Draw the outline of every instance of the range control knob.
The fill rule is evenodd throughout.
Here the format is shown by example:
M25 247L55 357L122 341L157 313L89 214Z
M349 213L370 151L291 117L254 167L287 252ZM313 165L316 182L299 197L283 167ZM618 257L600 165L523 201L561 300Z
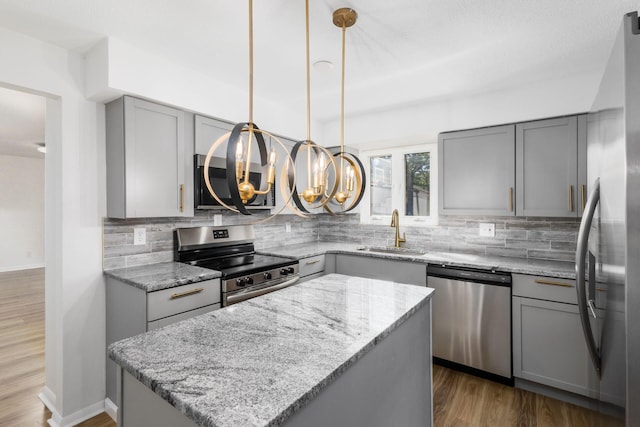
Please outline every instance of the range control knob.
M294 274L295 272L295 271L294 267L288 267L287 270L288 274Z
M267 280L271 280L272 278L272 274L269 272L265 272L263 275L264 279Z
M246 282L245 284L245 279L243 278L239 278L237 279L236 280L236 285L240 287L245 286Z
M245 282L248 285L252 285L254 282L253 278L251 277L246 277Z
M280 270L280 274L281 276L285 276L289 274L287 268L284 268Z

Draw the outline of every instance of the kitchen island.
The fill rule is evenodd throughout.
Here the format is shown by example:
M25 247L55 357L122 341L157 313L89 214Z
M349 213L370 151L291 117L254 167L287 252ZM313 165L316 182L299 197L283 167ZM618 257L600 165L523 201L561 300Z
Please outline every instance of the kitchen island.
M108 355L121 367L118 384L119 426L169 425L174 426L314 426L335 425L366 426L428 426L432 424L430 309L431 289L378 280L332 274L112 344Z

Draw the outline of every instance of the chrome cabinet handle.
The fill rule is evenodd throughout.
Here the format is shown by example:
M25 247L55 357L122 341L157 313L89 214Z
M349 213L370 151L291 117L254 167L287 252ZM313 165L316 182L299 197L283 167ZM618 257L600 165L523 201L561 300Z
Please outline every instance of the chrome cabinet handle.
M320 262L320 260L316 260L312 261L309 261L305 262L305 265L310 265L315 264Z
M568 283L553 281L541 279L535 279L535 283L547 285L557 286L564 287L573 287L574 285Z
M171 295L170 299L175 299L191 295L202 292L205 288L195 288L190 290L178 293L175 293Z
M585 207L585 195L586 187L583 183L583 185L581 185L581 201L582 211L584 211Z

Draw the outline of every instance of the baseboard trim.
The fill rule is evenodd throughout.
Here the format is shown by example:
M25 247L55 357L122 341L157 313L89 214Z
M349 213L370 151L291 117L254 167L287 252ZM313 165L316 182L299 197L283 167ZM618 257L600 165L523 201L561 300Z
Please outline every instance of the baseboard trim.
M116 404L108 398L106 398L104 403L105 411L113 420L117 423L118 408Z
M52 427L59 427L62 418L58 412L55 405L57 399L55 393L53 393L51 389L46 386L44 386L42 390L38 395L38 397L51 413L52 414L51 418L46 422Z
M0 267L0 273L3 272L10 272L15 271L26 270L43 268L46 266L43 264L36 264L32 265L27 265L11 267Z
M49 398L54 394L49 389L45 387L42 392L38 396L40 399L51 412L53 416L46 422L52 427L72 427L97 415L105 411L105 401L100 401L86 407L67 416L63 417L60 416L52 402L55 402L55 395L53 399Z

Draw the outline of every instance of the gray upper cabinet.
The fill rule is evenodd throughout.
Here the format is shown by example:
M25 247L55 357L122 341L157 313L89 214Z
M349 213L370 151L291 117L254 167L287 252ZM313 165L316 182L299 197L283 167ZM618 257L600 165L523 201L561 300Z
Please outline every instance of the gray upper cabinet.
M193 216L193 166L192 162L193 144L185 144L185 134L192 136L192 126L185 130L185 113L179 110L126 96L106 105L107 200L107 216L115 218L160 217Z
M213 144L222 136L230 132L233 128L232 124L204 116L195 115L195 153L198 154L206 155ZM224 142L216 152L216 156L222 156L225 154L226 144Z
M573 217L581 215L586 190L584 179L586 163L578 161L583 149L586 153L586 123L585 116L571 116L516 124L516 211L518 215L528 216Z
M515 124L470 130L444 133L439 134L438 147L439 169L441 173L439 183L439 214L444 215L450 214L473 215L493 215L508 216L515 215L515 144L514 140Z

